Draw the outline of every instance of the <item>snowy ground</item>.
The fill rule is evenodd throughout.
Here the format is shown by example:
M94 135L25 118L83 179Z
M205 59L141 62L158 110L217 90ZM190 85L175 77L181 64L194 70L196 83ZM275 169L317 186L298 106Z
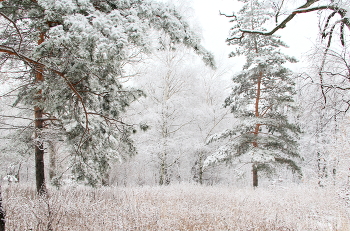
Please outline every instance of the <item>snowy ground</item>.
M337 192L330 188L322 188L306 186L297 186L254 189L250 188L240 189L224 186L202 186L186 184L159 187L105 188L93 189L84 187L72 188L66 188L59 191L52 189L49 198L39 198L35 196L34 188L17 185L10 186L4 189L4 198L7 215L7 230L13 230L135 230L345 230L350 230L350 224L349 215L344 200L340 199Z

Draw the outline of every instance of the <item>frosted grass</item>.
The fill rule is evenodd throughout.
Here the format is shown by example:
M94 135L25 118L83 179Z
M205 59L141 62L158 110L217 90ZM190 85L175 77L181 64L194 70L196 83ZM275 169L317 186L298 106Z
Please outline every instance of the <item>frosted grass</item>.
M116 188L108 187L96 189L85 187L65 188L58 191L53 189L47 198L38 198L35 194L34 188L15 185L4 189L5 205L7 216L7 230L13 230L135 230L345 230L350 230L349 214L344 201L340 199L334 189L300 186L284 188L259 188L255 190L250 188L241 189L225 186L203 186L187 184L171 185L172 186Z

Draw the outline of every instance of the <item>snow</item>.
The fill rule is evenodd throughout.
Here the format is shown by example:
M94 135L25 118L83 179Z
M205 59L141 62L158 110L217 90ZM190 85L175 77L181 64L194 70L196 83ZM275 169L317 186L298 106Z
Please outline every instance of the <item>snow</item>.
M65 130L67 131L65 132L70 132L74 129L75 129L78 124L78 122L76 121L70 121L72 122L64 123L64 125L63 125Z
M228 157L230 150L228 147L224 146L222 146L214 153L206 158L203 165L204 167L205 168L212 165L222 161L226 159Z
M251 156L251 162L256 163L254 162L261 163L266 163L270 162L275 161L274 153L270 151L259 149L253 148L244 155Z
M142 20L138 17L138 13L133 9L123 12L129 16L124 17L118 9L107 14L101 14L94 11L87 17L77 12L78 7L87 9L91 7L91 1L84 0L68 1L50 1L38 0L39 4L45 6L49 15L53 12L53 8L66 13L61 15L64 20L64 25L60 25L50 28L47 38L43 46L39 46L38 51L34 57L38 60L42 58L42 52L46 52L40 48L45 48L54 50L68 45L71 46L74 65L71 66L69 72L76 74L85 67L84 71L89 74L92 69L92 75L97 75L104 71L103 67L109 65L117 69L126 58L128 50L128 46L139 46L143 49L148 37L143 35L149 29L147 20L153 16L154 12L158 14L155 18L155 27L159 27L166 26L166 30L175 38L182 42L200 49L200 53L207 61L211 58L210 53L206 52L199 44L199 36L188 32L187 24L183 22L166 10L160 10L157 4L153 3L150 5L141 5L140 7L147 18ZM113 80L119 77L122 70L118 69L116 72L110 73L102 80L107 83L102 86L99 78L92 78L87 80L88 86L92 88L97 92L101 92L108 90L114 99L119 98L123 99L132 98L130 95L123 95L118 93L122 91ZM100 137L93 146L99 151L96 156L101 157L104 153L106 158L113 156L121 157L121 152L117 151L120 137L112 135L107 132L103 134L97 134L96 137ZM193 142L189 134L182 133L180 138L185 137L181 143L169 138L169 146L185 157L181 163L190 165L193 158L189 160L193 150L199 149L203 144L199 142ZM305 203L303 208L308 211L310 215L304 219L310 219L313 223L314 227L318 227L324 229L329 229L335 225L339 225L337 216L333 214L320 214L320 211L325 212L320 208L308 210L307 203ZM338 142L328 146L324 151L330 152L329 157L340 156L335 160L339 163L338 159L342 160L342 168L339 176L343 177L339 182L346 182L348 174L347 166L348 162L342 155L346 156L348 153L348 143L344 141L343 145L338 145L341 137L338 133ZM204 166L207 169L216 163L225 160L236 152L229 146L224 145L211 155L204 161ZM264 163L274 161L274 157L276 153L269 153L264 150L251 149L246 155L251 156L248 162L255 162ZM185 97L176 97L172 103L169 103L169 110L175 108L182 110L185 106L191 109L195 106L190 104L191 95L201 94L205 91L198 90L190 93L187 92ZM197 113L203 117L197 120L200 116L196 117L195 122L208 129L209 120L213 117L214 122L218 119L213 111L213 116L209 118L208 111L217 109L207 105L209 109L206 111L202 108L196 106ZM142 207L142 204L138 204L138 196L142 195L142 189L135 189L137 197L133 198L132 196L125 198L128 199L132 198L135 207L127 207L126 210L131 211L141 211L140 216L147 214L147 207ZM177 207L173 210L167 210L168 207L161 207L162 209L158 211L158 207L152 208L156 212L151 215L158 218L159 213L166 211L170 213L178 211L187 211L186 208L190 207L193 200L185 203L184 207ZM252 118L245 120L241 120L241 127L251 127L259 123L266 123L270 122L275 124L280 122L265 120L258 118ZM101 125L106 126L105 119L101 119L89 118L91 125L91 133L95 132ZM64 127L67 132L72 132L80 123L72 119L70 120L63 120ZM224 132L212 135L208 140L213 141L223 138L230 137L234 133L230 130L225 130ZM277 220L278 212L264 216L260 214L263 224ZM153 111L147 116L155 120L160 118L154 111L160 110L154 102L149 111ZM264 55L255 58L254 63L263 64L269 61L272 56ZM198 207L209 216L221 210L214 207L207 211L205 205ZM145 147L148 156L157 155L157 151L159 151L159 147ZM89 105L91 108L98 107L101 98L89 98ZM168 206L172 209L175 205L174 201L179 200L176 196L167 199ZM60 85L52 90L52 96L60 94L62 86L67 87L66 85ZM290 225L295 224L290 219L286 213L286 220L279 224L283 229L289 221ZM243 213L239 210L237 212L239 219L243 220L251 214ZM143 158L140 165L143 169L155 161L147 163ZM206 197L205 192L209 190L206 188L201 191L196 197ZM285 60L284 56L275 53L273 57L277 57L278 61ZM157 224L167 226L167 221L171 220L168 216L166 220L162 220ZM244 202L238 200L237 204L234 208L243 208ZM274 65L270 72L276 72L280 70L280 66ZM216 202L218 198L214 197L204 201L208 204L211 202ZM259 198L252 201L253 206L258 201L262 203L267 202L263 199ZM259 224L247 224L245 228L249 227L251 228L258 227ZM117 102L111 106L118 109L123 108ZM130 1L119 1L118 4L130 5ZM346 17L350 17L349 6L341 5L348 11ZM221 188L217 188L210 193L217 195ZM129 162L131 168L136 170L135 162ZM297 210L294 219L298 220L301 216ZM162 194L162 191L155 187L155 194ZM202 82L191 79L195 85L200 85ZM349 200L349 195L347 190L344 194L344 198ZM223 195L227 198L232 194L231 188L228 194ZM131 170L127 169L122 176L126 176ZM255 195L254 192L248 191L249 195L261 196L259 194ZM87 162L92 165L97 164L90 159ZM191 133L196 129L186 129L186 132ZM284 195L289 192L281 191L273 193L280 193ZM99 60L101 63L94 65L93 61ZM242 199L246 194L243 193L237 198ZM196 146L192 149L184 149L188 146ZM142 178L141 173L137 171L137 177ZM91 48L93 46L93 50L90 54L87 48ZM301 208L291 204L292 208L300 209ZM301 194L294 194L291 200ZM214 219L220 219L220 212ZM36 141L43 143L43 139L37 139ZM286 198L280 198L280 202L284 202ZM246 99L246 96L240 96L239 99ZM180 77L186 78L192 73ZM150 81L150 85L159 86ZM51 98L47 97L47 102L50 103ZM113 204L112 200L107 202L109 205ZM198 214L198 218L203 218L202 214ZM318 144L315 139L313 147ZM305 178L311 181L315 181L315 179ZM157 137L151 137L158 142ZM154 170L154 176L159 174ZM181 190L186 191L186 185ZM346 127L349 125L345 124L340 127ZM231 179L230 176L220 175ZM152 207L146 200L147 206ZM216 95L211 95L210 97L216 98ZM86 42L93 41L92 45ZM72 74L73 75L69 76L73 78L77 76ZM344 147L344 150L335 151ZM144 220L151 219L153 217L148 217ZM187 81L185 85L191 86ZM108 88L110 83L114 86ZM158 17L163 17L158 22ZM228 127L228 121L224 126ZM270 211L276 211L274 207ZM254 69L257 65L250 67ZM301 188L299 193L304 191ZM269 213L269 211L263 210L264 212ZM58 78L56 83L60 83ZM220 105L215 100L215 104ZM298 225L297 228L303 229ZM221 43L216 40L215 43ZM205 70L205 68L201 67L199 68ZM10 206L16 206L15 203ZM56 62L53 58L51 61ZM108 148L105 147L107 142ZM191 188L195 186L187 186ZM126 190L126 194L130 192ZM331 200L335 198L327 198ZM228 205L225 201L224 205ZM149 140L144 141L149 143ZM95 190L90 193L95 193ZM294 212L294 209L289 210ZM223 97L221 95L217 98ZM162 188L166 190L169 188ZM110 212L113 210L106 210ZM198 190L197 187L194 191ZM93 60L90 60L91 56ZM254 108L248 108L249 110ZM141 157L147 157L146 155Z
M8 182L10 184L11 183L18 182L18 179L13 175L6 175L3 179L3 180Z
M237 188L220 185L210 187L183 183L184 184L175 184L165 187L115 187L89 188L75 185L63 188L59 191L51 188L49 196L45 198L33 197L32 186L5 186L4 201L7 212L6 221L8 230L28 230L35 229L46 230L48 223L53 230L71 230L82 231L89 227L98 227L98 230L303 230L316 231L349 230L349 213L344 205L340 203L336 193L331 187L327 189L292 185L288 187L276 186L272 189Z
M49 10L61 11L62 12L73 13L77 8L76 4L71 0L62 0L58 1L54 0L38 0L38 4L44 8L44 9Z
M89 9L89 8L93 7L93 6L90 0L77 0L77 5L78 5L80 9L85 10Z
M343 17L346 18L350 19L350 7L346 7L344 6L341 8L345 9L346 13L347 14Z

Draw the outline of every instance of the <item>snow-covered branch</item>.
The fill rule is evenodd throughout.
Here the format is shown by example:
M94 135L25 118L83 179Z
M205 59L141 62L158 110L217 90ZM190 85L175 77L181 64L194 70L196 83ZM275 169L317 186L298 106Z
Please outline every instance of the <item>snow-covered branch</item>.
M243 33L239 36L233 37L232 38L228 38L227 41L230 41L238 39L242 39L246 33L251 34L257 34L266 36L270 36L272 35L277 31L286 27L287 23L293 19L297 14L306 13L315 11L326 10L331 10L337 13L341 16L341 20L349 29L350 31L350 22L348 9L337 6L332 4L328 5L316 6L312 7L312 5L318 1L320 0L310 0L312 1L307 1L307 3L301 6L295 10L290 14L280 23L270 31L265 31L253 30L241 28L239 30Z
M85 116L85 129L84 133L81 138L83 138L85 134L89 129L89 125L88 114L84 101L82 97L76 88L68 79L65 75L65 74L61 72L51 68L47 68L45 64L39 62L27 57L26 56L19 53L12 48L6 46L0 45L0 52L9 54L10 55L14 55L16 56L25 62L29 64L33 65L38 69L45 69L49 70L53 72L64 79L69 88L71 89L81 103Z

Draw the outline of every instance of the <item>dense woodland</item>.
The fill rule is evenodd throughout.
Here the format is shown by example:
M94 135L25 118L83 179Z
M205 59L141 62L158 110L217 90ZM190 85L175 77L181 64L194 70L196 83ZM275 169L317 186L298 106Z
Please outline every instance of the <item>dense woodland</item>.
M231 25L226 41L216 41L227 44L227 59L239 60L244 64L234 68L216 57L202 45L200 31L196 25L194 9L189 13L190 1L124 0L1 0L0 5L0 63L1 87L0 91L1 157L0 168L1 186L7 190L3 201L0 193L0 231L5 230L5 212L11 217L13 205L6 201L10 192L23 195L24 185L35 184L37 194L47 198L51 191L60 192L66 196L68 187L90 186L96 188L123 186L127 187L175 185L183 184L185 188L200 185L203 194L208 186L246 188L295 187L304 190L301 186L322 188L333 187L345 206L350 200L350 155L349 151L350 65L349 41L350 23L350 0L237 0L238 9L224 9L218 13ZM288 46L278 31L289 29L288 24L302 13L318 18L319 33L315 35L314 47L303 53L303 68L294 68L298 60L288 54ZM52 230L52 220L37 230ZM266 230L288 227L285 223L278 227L264 226ZM147 190L140 192L146 199L149 195ZM219 226L225 229L240 226ZM33 203L52 203L44 200ZM238 197L231 200L241 203ZM300 36L297 30L292 36ZM124 228L113 226L113 230ZM156 229L144 227L138 229Z

